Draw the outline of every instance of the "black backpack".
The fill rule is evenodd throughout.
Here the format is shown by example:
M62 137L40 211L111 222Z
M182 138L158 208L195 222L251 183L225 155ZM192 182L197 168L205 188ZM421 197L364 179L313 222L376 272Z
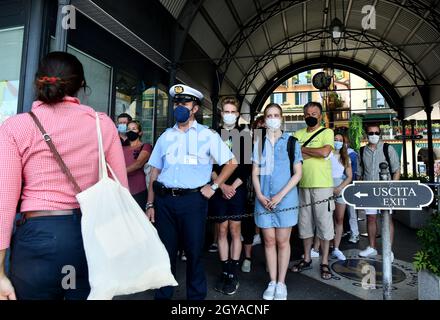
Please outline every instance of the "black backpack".
M390 174L391 179L392 178L393 174L391 166L391 162L389 154L389 149L390 145L388 143L384 143L383 146L383 150L386 160L387 161ZM362 168L362 169L364 173L364 154L365 146L360 148L360 164Z
M289 138L287 146L287 150L290 162L290 173L292 177L294 174L295 151L297 139L293 136L289 136ZM264 150L265 144L265 140L267 132L266 128L262 128L262 140L263 142L261 150L260 159L262 155Z

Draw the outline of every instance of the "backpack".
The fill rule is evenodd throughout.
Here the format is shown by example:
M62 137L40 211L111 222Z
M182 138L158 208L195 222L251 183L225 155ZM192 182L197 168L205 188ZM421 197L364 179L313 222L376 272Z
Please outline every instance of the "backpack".
M388 168L390 173L390 177L394 176L391 168L391 163L389 153L389 149L390 145L388 143L384 143L383 146L383 150L386 160L386 161L388 164ZM360 164L362 168L362 169L364 173L364 154L365 146L360 148Z
M293 136L289 136L289 139L287 145L287 150L290 162L290 173L292 177L294 174L295 151L297 139ZM264 151L266 134L267 134L267 130L264 128L262 128L262 140L263 142L261 150L260 157L260 159Z

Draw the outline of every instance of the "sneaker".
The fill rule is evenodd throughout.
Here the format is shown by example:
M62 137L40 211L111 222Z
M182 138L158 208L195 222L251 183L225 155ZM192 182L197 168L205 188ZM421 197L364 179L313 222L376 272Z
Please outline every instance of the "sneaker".
M282 283L278 283L276 286L274 298L274 300L287 300L287 289L286 285Z
M258 234L257 233L254 237L253 242L252 246L253 244L253 246L258 245L262 243L261 240L261 236Z
M223 289L225 284L228 277L229 276L225 273L222 273L218 278L215 284L214 289L215 290L219 292L223 293Z
M345 261L346 259L346 258L342 251L341 251L337 248L333 250L332 254L332 258L334 258L341 261Z
M209 247L208 251L211 253L215 253L218 252L218 245L215 243L214 243Z
M349 239L348 241L351 243L356 244L360 241L360 239L359 235L356 235L352 234Z
M247 259L246 258L243 262L241 269L242 272L247 273L251 272L251 260Z
M319 258L320 256L320 255L319 251L315 251L315 250L313 247L311 250L311 258ZM304 259L304 255L302 255L301 258Z
M364 250L360 252L359 251L359 256L364 258L368 257L372 257L377 255L378 254L377 250L369 246Z
M233 275L229 275L226 280L223 287L223 293L227 295L234 295L236 292L239 286L239 282L237 277Z
M271 281L268 286L263 295L263 300L274 300L276 287L277 285L275 281Z

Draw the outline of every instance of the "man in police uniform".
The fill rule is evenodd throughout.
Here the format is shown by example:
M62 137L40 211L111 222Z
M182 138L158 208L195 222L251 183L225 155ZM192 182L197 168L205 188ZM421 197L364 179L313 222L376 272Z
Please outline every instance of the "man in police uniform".
M203 96L199 91L184 85L176 85L169 90L174 102L174 113L177 123L173 128L169 128L158 140L149 161L152 168L151 173L147 210L148 218L156 225L159 235L169 254L173 274L176 275L176 260L180 242L187 257L187 300L205 300L207 292L207 284L203 265L201 259L205 237L205 227L207 216L208 201L222 184L228 179L237 167L237 162L230 150L217 133L197 123L195 116L200 107ZM156 300L167 300L172 298L173 292L173 287L166 287L156 291ZM210 183L213 164L213 160L220 165L226 165L216 180Z

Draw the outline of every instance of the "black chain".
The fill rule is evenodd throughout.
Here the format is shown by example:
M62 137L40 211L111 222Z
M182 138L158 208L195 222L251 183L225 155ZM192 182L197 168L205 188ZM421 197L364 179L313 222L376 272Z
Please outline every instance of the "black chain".
M282 209L274 211L255 212L253 213L238 215L230 215L222 217L213 216L209 216L207 220L225 220L226 217L229 220L234 220L253 217L253 216L266 215L270 215L278 213L281 213L293 210L321 204L326 203L341 197L342 196L332 196L327 199L308 204L298 206L289 208Z

